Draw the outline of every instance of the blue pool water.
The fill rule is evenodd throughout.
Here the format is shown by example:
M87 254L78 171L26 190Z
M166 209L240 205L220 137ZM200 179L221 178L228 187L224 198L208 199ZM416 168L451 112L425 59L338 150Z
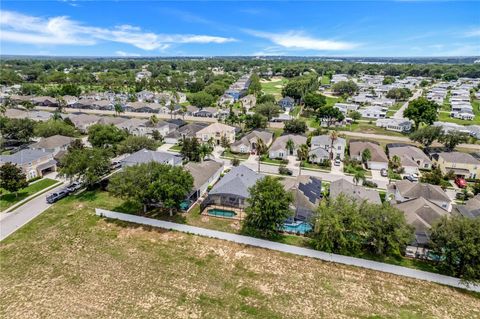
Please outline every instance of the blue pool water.
M221 217L232 218L232 217L236 216L236 213L232 211L228 210L219 209L213 208L215 209L209 209L208 211L208 215L219 217Z
M297 233L304 234L312 230L312 226L308 223L300 221L294 221L296 222L289 223L285 223L283 226L283 231L293 233Z

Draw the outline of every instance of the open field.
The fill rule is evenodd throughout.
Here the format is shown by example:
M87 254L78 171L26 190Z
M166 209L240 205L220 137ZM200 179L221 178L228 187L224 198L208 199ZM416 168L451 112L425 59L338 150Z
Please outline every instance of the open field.
M270 94L274 95L277 99L281 99L281 92L283 87L288 81L287 79L283 78L271 78L273 79L269 81L263 80L261 80L262 91L266 94Z
M344 266L191 235L147 228L99 219L92 209L97 206L128 212L135 208L103 192L87 192L61 201L0 244L0 317L7 318L43 317L54 318L76 317L157 318L401 318L478 318L480 314L480 301L479 296L443 286L352 267Z
M4 190L1 194L0 199L0 211L2 211L21 201L30 196L53 185L59 181L46 178L31 184L25 188L18 191L16 196L14 193L10 193Z

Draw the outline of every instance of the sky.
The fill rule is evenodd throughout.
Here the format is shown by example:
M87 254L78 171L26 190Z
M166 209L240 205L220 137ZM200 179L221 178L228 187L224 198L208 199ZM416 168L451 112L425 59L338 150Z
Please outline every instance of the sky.
M0 54L72 56L299 56L425 57L432 56L480 56L480 2L437 1L307 1L225 1L75 1L71 0L53 1L10 1L2 0L0 8Z

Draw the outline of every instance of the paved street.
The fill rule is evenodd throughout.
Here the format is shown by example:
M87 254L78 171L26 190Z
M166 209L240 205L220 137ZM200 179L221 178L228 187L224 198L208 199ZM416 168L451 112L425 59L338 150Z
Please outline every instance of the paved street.
M0 241L1 241L20 228L39 215L52 205L46 202L46 197L64 187L65 187L65 183L62 184L49 191L42 194L14 210L8 213L4 213L0 214Z
M402 119L404 118L403 115L404 110L408 107L409 102L421 96L423 92L422 88L421 90L417 90L409 100L404 103L401 107L393 116L393 118L398 119Z
M197 235L229 241L240 244L247 245L308 257L314 258L326 261L365 268L373 270L436 283L465 289L480 292L480 286L468 286L464 284L457 278L442 275L413 269L369 260L346 256L328 253L306 248L299 247L246 236L218 231L197 227L169 222L138 216L114 212L101 209L96 209L96 214L99 216L140 224Z

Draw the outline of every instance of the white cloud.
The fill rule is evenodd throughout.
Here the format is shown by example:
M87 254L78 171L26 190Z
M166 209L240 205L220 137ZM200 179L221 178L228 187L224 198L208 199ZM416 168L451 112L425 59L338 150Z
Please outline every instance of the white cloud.
M332 51L349 50L358 47L358 44L348 42L329 40L314 38L307 35L299 31L290 31L283 33L274 33L251 30L243 30L247 33L251 35L269 40L278 45L288 49L306 50L327 51Z
M467 37L480 37L480 26L479 28L473 29L469 31L465 32L464 36Z
M122 57L139 57L142 55L135 53L130 53L122 51L116 51L115 54Z
M0 11L0 24L1 28L0 37L0 41L42 45L92 45L102 41L117 42L131 45L144 50L164 50L168 48L173 44L198 43L198 44L217 43L224 43L236 41L234 38L207 35L175 34L160 34L144 31L139 27L126 24L117 26L110 28L103 28L84 25L65 16L60 16L48 18L30 16L15 12L9 11Z

